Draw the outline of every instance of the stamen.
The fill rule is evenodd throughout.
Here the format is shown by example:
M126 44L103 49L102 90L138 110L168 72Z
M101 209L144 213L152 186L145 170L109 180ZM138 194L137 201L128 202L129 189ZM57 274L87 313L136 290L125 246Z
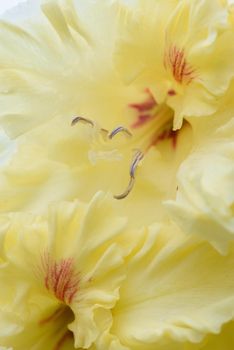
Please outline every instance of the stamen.
M124 133L126 136L131 137L132 135L132 133L126 128L122 126L120 126L116 128L108 135L109 139L110 139L114 138L117 134L122 133Z
M120 200L126 198L132 190L134 186L135 182L135 178L130 178L130 180L126 190L121 194L119 195L114 195L114 198L118 200Z
M138 166L139 162L143 159L144 155L140 150L137 150L132 162L130 170L130 176L133 178L135 178L135 173Z
M78 116L79 117L75 117L72 121L71 125L73 126L77 124L79 122L81 122L85 124L90 124L93 128L95 124L94 123L92 120L82 117Z
M117 134L122 133L131 138L132 134L126 127L120 126L116 128L110 133L109 133L108 129L102 128L100 130L103 134L103 136L108 136L108 137L110 140L114 138ZM93 128L95 125L94 121L90 120L90 119L78 116L73 119L71 125L73 126L77 124L79 122L81 122L85 124L90 124Z
M118 133L123 133L128 136L131 137L132 135L130 131L126 128L122 126L115 128L110 134L108 130L104 128L100 128L100 130L105 138L107 135L109 139L111 139L115 137ZM77 124L78 122L82 122L82 123L91 125L93 128L95 125L94 121L90 120L90 119L78 116L73 119L71 125L73 126Z
M130 178L129 183L126 189L122 194L113 196L116 199L122 199L126 198L131 191L134 185L135 181L135 176L136 170L141 160L143 159L144 155L140 150L137 150L130 167ZM108 139L112 140L117 134L122 133L131 138L132 134L126 127L120 126L113 129L109 134L109 131L105 129L101 128L100 130L104 133L104 136L108 136ZM90 124L93 128L95 124L92 120L86 118L80 117L75 117L72 122L71 124L72 126L78 123L79 122Z
M126 189L123 193L119 195L115 195L114 198L120 200L118 199L123 199L127 197L128 195L132 190L135 183L135 176L137 168L141 160L143 159L144 155L140 150L137 150L134 156L133 160L131 164L130 171L130 178L129 183Z

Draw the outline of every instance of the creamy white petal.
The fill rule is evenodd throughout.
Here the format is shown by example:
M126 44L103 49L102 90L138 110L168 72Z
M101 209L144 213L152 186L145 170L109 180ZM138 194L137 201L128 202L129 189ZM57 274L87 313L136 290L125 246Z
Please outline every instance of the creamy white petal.
M177 231L175 227L163 227L155 226L146 231L145 240L129 263L126 279L120 289L120 299L113 311L113 324L109 331L109 339L106 334L106 345L108 338L110 348L117 338L126 349L152 349L165 343L165 349L179 342L181 346L191 343L200 343L208 333L219 333L222 325L234 317L233 301L233 262L234 257L233 244L227 257L220 256L209 244L187 239Z
M234 201L234 144L233 140L234 132L234 120L231 120L226 126L219 129L211 139L206 141L183 162L178 173L178 190L176 200L167 202L167 206L172 217L186 233L199 235L203 240L207 240L221 253L227 252L229 242L233 240L234 236L234 213L233 209Z
M0 306L1 320L0 343L7 346L13 346L15 350L22 350L22 348L42 350L46 348L59 349L66 345L68 349L79 348L90 348L102 330L101 321L105 326L111 322L110 311L114 306L119 297L119 287L125 276L125 260L137 243L141 235L136 231L135 241L130 231L127 235L126 219L118 216L113 199L98 193L88 205L77 201L60 203L52 207L47 216L18 213L1 216L1 252L0 279L5 286L0 291Z

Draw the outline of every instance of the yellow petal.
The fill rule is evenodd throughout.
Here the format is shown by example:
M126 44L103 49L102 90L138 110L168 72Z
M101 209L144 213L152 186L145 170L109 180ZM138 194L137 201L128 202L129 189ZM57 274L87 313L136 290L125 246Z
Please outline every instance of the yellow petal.
M212 138L203 142L199 148L186 159L179 169L178 178L178 189L176 201L169 201L167 204L172 217L186 233L198 235L204 240L208 240L220 253L225 253L228 248L228 243L234 239L234 221L233 214L234 195L233 191L234 179L234 145L233 141L234 129L234 121L233 119L224 127L220 128Z
M133 9L127 9L120 19L120 37L117 44L116 55L116 65L126 84L150 88L154 93L155 100L160 104L165 103L174 109L174 129L181 128L184 117L193 116L203 116L210 115L216 111L221 102L220 98L226 92L233 77L234 69L233 60L234 48L232 44L234 35L233 29L229 22L229 7L221 4L219 0L209 1L154 1L140 1L138 6Z
M129 263L127 276L120 290L120 299L113 311L113 324L110 329L109 342L110 350L113 337L117 338L126 349L138 349L142 346L148 350L164 344L165 349L173 349L172 345L177 343L177 349L181 349L182 343L200 343L208 333L219 333L222 325L233 318L233 285L232 268L234 256L233 245L226 257L221 256L208 244L184 238L174 227L160 227L156 225L148 230L145 235L145 240Z
M61 200L71 200L78 198L84 201L88 201L97 190L110 191L113 196L124 191L129 181L129 170L133 153L132 148L136 147L132 141L120 136L115 145L114 140L108 142L108 147L115 149L123 156L119 159L99 158L95 164L89 161L89 153L93 146L92 135L93 129L85 125L78 125L72 128L65 120L56 119L56 129L52 121L20 138L18 142L18 149L12 157L10 163L4 167L0 177L1 196L0 201L0 212L23 210L38 213L46 213L49 204ZM189 152L192 144L192 129L187 125L181 131L177 139L177 145L174 149L170 139L160 143L157 148L151 148L145 156L141 166L137 170L135 186L129 196L117 204L122 215L128 214L129 220L135 228L164 218L167 214L161 204L162 200L169 199L176 190L175 174L181 162ZM107 144L97 143L100 149L105 148ZM142 207L146 208L143 213Z
M1 260L0 279L5 286L0 291L1 328L0 335L0 343L7 346L13 346L15 350L30 349L37 343L37 349L58 348L60 343L70 349L79 347L84 348L90 347L101 331L101 321L105 324L111 321L110 312L119 297L119 287L125 275L124 260L130 253L139 240L136 235L135 241L127 234L126 219L117 216L114 207L115 200L98 193L89 204L78 202L63 202L51 208L47 216L37 216L28 214L18 213L1 216Z
M107 1L95 4L91 1L73 3L72 1L46 1L41 10L35 17L33 23L29 24L22 23L14 24L2 21L0 23L0 38L1 42L0 53L0 98L1 110L0 114L1 124L10 136L14 137L30 130L54 117L63 115L69 124L73 115L80 115L88 113L93 117L93 100L99 101L100 110L99 116L107 115L106 121L121 113L124 108L116 103L116 88L121 99L123 93L119 87L122 87L116 74L109 74L113 71L111 57L114 42L118 5L114 5ZM84 105L89 106L89 110L84 110ZM118 109L112 108L113 104ZM99 80L103 80L100 86ZM104 102L100 104L100 98ZM112 97L107 98L107 94Z

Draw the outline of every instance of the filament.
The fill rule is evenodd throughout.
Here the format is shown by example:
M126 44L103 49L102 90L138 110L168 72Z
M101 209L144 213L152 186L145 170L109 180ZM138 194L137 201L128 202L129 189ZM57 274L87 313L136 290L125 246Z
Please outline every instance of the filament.
M120 200L118 199L123 199L127 197L132 190L133 188L135 183L135 179L136 171L141 160L143 159L144 155L141 150L137 150L133 158L133 160L131 164L129 173L130 177L130 179L128 185L126 189L122 194L118 195L114 195L114 198Z

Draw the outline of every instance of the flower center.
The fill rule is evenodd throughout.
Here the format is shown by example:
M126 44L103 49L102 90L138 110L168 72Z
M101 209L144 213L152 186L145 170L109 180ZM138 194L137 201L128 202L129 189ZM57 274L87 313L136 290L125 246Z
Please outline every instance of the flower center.
M129 170L129 174L130 180L124 192L119 195L115 195L114 198L119 199L126 198L131 191L135 183L135 177L138 166L151 147L158 145L158 143L169 138L172 142L172 146L175 150L179 130L173 131L173 124L174 112L166 103L158 104L149 89L145 89L146 99L140 103L132 103L128 106L137 113L137 118L130 126L130 130L123 126L119 126L110 131L101 127L96 128L96 123L89 119L82 117L74 117L71 124L73 126L78 123L85 123L96 129L104 142L112 141L119 133L123 134L129 138L128 145L134 152L133 158ZM113 149L106 152L102 151L96 152L99 158L110 156L113 157L115 153ZM172 96L176 93L172 90L167 93ZM118 157L118 154L114 156Z
M149 89L145 89L146 96L146 100L140 103L133 103L128 106L135 110L137 114L137 118L131 125L132 130L136 133L138 132L141 145L140 148L145 154L152 146L156 146L160 141L168 139L172 139L172 145L174 149L176 147L176 143L178 132L173 130L173 118L174 112L164 103L159 105L151 93Z

